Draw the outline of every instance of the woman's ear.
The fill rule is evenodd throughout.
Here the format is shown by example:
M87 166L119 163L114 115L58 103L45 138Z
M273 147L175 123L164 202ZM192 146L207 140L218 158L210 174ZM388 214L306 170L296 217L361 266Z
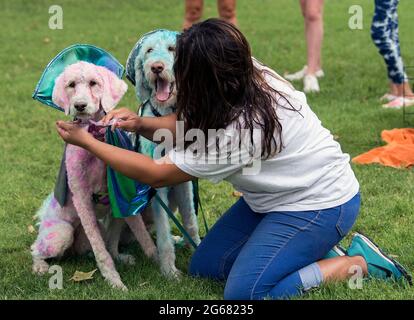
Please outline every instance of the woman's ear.
M126 83L122 80L118 78L115 74L106 68L105 67L97 66L98 71L101 76L103 80L103 91L101 100L101 104L105 112L109 113L108 112L115 108L126 92L128 87Z
M54 88L52 94L52 100L54 104L63 109L66 115L68 115L70 110L69 109L69 98L65 90L65 72L63 72L56 78Z

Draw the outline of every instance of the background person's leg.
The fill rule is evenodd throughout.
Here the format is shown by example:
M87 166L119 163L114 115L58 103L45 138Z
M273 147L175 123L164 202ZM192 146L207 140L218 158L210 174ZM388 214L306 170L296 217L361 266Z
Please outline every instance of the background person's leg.
M401 54L398 31L398 14L397 9L399 0L375 0L375 11L371 28L371 36L375 45L376 45L386 64L388 77L391 83L390 86L391 92L395 97L395 99L382 106L388 108L401 108L404 104L408 105L414 105L414 95L407 81ZM402 98L404 95L405 99Z
M307 45L307 65L308 67L306 73L312 75L321 69L321 52L323 37L323 12L324 0L306 0L302 6L304 5L305 33Z
M203 10L203 0L185 0L185 15L184 19L183 28L184 30L190 28L193 24L197 22L201 19Z
M375 0L375 11L371 28L371 36L375 45L376 45L386 64L389 78L394 84L401 84L404 80L404 72L401 57L399 53L399 42L395 41L396 34L393 39L392 28L392 7L394 0Z
M189 269L189 273L194 276L212 278L218 280L225 280L233 264L241 249L263 217L263 215L253 212L246 203L242 197L214 224L214 225L199 245L192 257Z
M236 12L236 0L217 0L217 2L218 12L221 19L225 20L225 21L234 24L232 25L237 25Z
M399 61L398 63L400 72L403 74L404 80L402 85L396 85L397 89L397 95L401 96L405 96L412 97L413 93L409 83L407 79L407 75L405 71L404 63L402 58L399 37L399 29L398 8L399 0L392 0L394 1L392 6L390 24L391 22L391 36L396 46L399 57Z

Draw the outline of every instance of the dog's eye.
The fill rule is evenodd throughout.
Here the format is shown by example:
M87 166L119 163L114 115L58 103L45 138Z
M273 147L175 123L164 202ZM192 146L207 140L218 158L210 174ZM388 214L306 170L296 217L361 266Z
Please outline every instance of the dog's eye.
M175 52L175 47L171 46L169 46L168 49L168 51L173 52Z
M153 51L153 48L148 48L146 52L149 53Z
M68 87L73 88L76 86L76 83L72 81L72 83L71 81L68 85Z
M98 83L96 81L92 80L89 82L89 84L91 87L96 85Z

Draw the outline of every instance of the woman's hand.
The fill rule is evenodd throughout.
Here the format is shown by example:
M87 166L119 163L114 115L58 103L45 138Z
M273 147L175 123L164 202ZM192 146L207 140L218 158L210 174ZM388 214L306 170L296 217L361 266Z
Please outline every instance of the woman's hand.
M112 130L119 128L128 131L133 132L137 132L139 127L140 121L140 117L136 113L124 107L119 109L110 111L102 120L103 124L106 125L113 119L121 120L115 122L112 126Z
M95 139L88 131L81 127L75 122L69 121L70 122L61 121L57 121L56 124L57 131L58 133L64 141L70 144L76 145L86 149L89 143L95 140Z

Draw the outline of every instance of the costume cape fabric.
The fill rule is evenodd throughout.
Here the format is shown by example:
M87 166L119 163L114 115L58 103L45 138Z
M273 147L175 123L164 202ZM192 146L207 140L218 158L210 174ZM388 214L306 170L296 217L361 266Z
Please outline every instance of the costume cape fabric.
M91 45L83 44L75 44L61 51L46 67L36 87L32 97L44 104L59 110L63 112L63 108L55 104L52 100L52 95L56 79L64 70L67 66L81 61L85 61L96 65L105 67L109 70L114 72L121 80L124 74L124 67L111 55L102 49ZM126 177L115 171L108 166L107 171L108 192L112 211L115 217L126 217L132 215L136 215L142 212L148 204L155 192L150 186L137 182ZM69 189L68 186L65 159L66 145L62 159L54 191L54 196L62 207L66 204ZM106 131L106 136L107 142L116 146L132 150L132 145L126 133L118 129L114 133L108 128Z
M121 80L124 74L124 67L110 54L104 50L95 46L86 44L75 44L61 51L56 57L52 59L46 67L36 87L32 97L42 103L64 112L63 108L55 104L52 100L52 94L55 84L56 79L64 70L69 65L82 61L92 63L96 65L105 67L116 74Z

